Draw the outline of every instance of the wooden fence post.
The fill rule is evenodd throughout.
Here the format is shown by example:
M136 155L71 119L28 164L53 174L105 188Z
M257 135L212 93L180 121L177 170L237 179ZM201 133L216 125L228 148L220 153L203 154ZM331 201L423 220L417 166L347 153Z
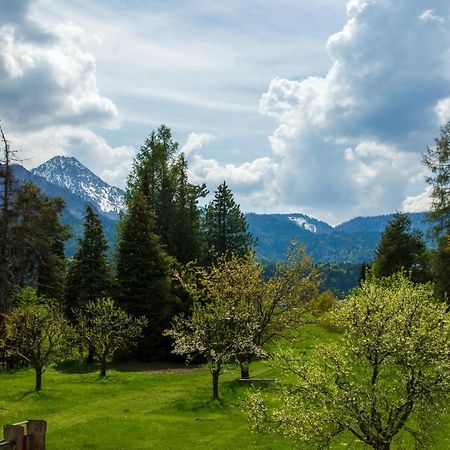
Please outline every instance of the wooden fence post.
M7 424L9 425L4 425L3 429L4 439L6 441L10 441L15 442L15 448L21 450L23 447L24 433L24 429L22 426L18 425L11 425Z
M45 450L45 438L47 427L46 421L42 420L28 420L26 426L27 434L33 436L32 441L32 445L31 450Z

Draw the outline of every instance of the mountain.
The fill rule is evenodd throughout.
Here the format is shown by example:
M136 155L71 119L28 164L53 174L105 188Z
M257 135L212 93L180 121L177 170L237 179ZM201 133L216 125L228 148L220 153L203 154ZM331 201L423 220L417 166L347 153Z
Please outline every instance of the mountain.
M372 260L382 232L389 221L393 218L393 214L368 217L356 217L335 227L302 214L260 214L248 213L246 216L250 231L257 240L256 252L262 260L268 262L283 259L290 244L294 240L300 244L306 246L307 252L311 254L314 262L347 262L358 264ZM412 223L412 228L421 231L426 239L430 225L424 221L426 213L408 213ZM427 245L432 246L431 240L427 240Z
M61 222L70 226L72 235L71 239L66 242L66 252L69 257L75 253L77 246L77 239L82 238L83 228L83 219L86 213L86 208L89 204L100 217L104 228L105 235L110 245L112 253L115 245L116 236L117 218L113 218L108 214L104 214L96 203L87 200L73 193L68 189L54 184L26 169L20 165L13 165L13 175L17 189L22 184L29 181L35 184L41 189L42 193L49 197L61 197L65 203L65 207L61 218Z
M301 213L293 214L265 214L247 213L246 217L250 231L257 240L256 252L263 262L273 262L284 258L291 242L294 240L307 247L307 252L311 254L314 262L328 263L339 262L358 264L372 260L382 232L394 214L369 217L356 217L335 227ZM55 157L36 168L30 171L18 165L14 166L14 174L18 182L31 181L38 185L45 195L62 197L66 205L62 221L72 227L73 238L67 244L67 254L72 255L76 249L77 239L81 237L83 220L87 204L91 205L96 213L100 216L111 248L115 247L118 213L124 208L124 192L120 189L109 185L73 157ZM426 238L430 225L424 221L426 213L409 213L413 228L420 230ZM431 240L426 243L431 246Z
M108 184L73 157L56 156L31 171L33 175L43 178L48 182L58 187L63 188L82 199L97 206L97 209L105 216L117 220L120 211L124 209L124 191Z

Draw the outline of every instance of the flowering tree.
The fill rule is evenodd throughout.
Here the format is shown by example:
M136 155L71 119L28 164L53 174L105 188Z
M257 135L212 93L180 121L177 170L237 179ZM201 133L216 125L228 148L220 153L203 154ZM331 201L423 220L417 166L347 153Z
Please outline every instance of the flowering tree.
M237 359L238 355L244 352L254 355L264 355L262 349L255 344L254 337L258 330L259 324L252 309L248 307L249 302L242 300L255 294L259 290L257 271L252 274L241 272L242 262L240 258L233 256L229 259L221 256L216 265L209 269L199 268L195 270L195 281L186 285L194 300L191 315L187 317L183 316L176 316L173 321L171 329L165 332L174 339L174 353L187 355L188 361L198 353L207 360L212 379L214 400L219 398L219 377L227 363Z
M100 377L106 376L107 364L107 359L120 349L125 349L134 344L140 336L147 321L144 317L134 318L124 311L115 305L114 301L109 298L103 298L88 302L84 310L75 312L81 337L86 342L100 362Z
M422 448L424 435L421 418L436 414L437 405L444 404L450 392L450 321L444 305L436 303L433 299L432 285L416 285L401 273L379 280L369 278L331 313L333 325L343 330L342 340L335 344L326 344L316 349L309 358L299 358L292 354L280 355L279 362L287 372L296 375L294 383L283 388L278 395L279 409L269 409L260 394L255 394L250 398L252 424L259 431L275 430L308 445L325 446L344 432L350 433L360 441L377 450L388 450L402 429L410 434Z
M254 319L258 323L253 339L256 346L261 347L278 337L298 329L304 319L304 315L307 305L317 296L320 279L320 275L316 267L312 265L311 258L305 251L305 247L298 247L294 242L289 249L285 260L277 263L274 272L267 282L263 278L263 267L255 261L252 254L242 260L239 272L248 283L250 279L255 287L251 295L241 297L241 301L247 302ZM250 378L249 371L249 364L254 355L242 352L238 357L241 367L241 378Z
M54 302L43 297L38 297L33 288L24 288L19 295L20 303L5 319L5 346L13 351L33 367L35 371L35 390L39 392L42 388L42 376L48 366L67 355L69 339L72 335L72 331L60 307Z

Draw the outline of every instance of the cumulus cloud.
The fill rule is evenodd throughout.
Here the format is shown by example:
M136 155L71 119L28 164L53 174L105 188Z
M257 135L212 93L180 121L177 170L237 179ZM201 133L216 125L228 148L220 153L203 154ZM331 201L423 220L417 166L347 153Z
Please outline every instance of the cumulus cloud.
M50 31L40 27L27 18L28 2L19 2L21 7L10 6L16 2L7 2L5 9L11 13L6 15L6 22L0 22L0 95L1 105L0 114L15 126L25 129L38 128L59 123L64 124L73 124L77 123L113 126L117 123L118 113L112 101L100 95L97 87L95 73L95 59L93 55L82 50L80 44L83 38L83 31L72 24L60 24ZM31 29L39 32L30 33Z
M268 157L255 159L254 161L241 164L221 164L217 160L205 157L201 151L204 146L212 142L215 137L207 133L191 133L188 137L187 141L181 150L185 155L189 163L188 175L192 183L206 183L210 192L213 192L219 184L225 180L235 192L239 192L239 200L245 209L252 207L261 208L266 207L275 202L277 198L275 188L272 182L276 166L272 160Z
M405 200L403 201L402 206L402 210L406 212L426 212L430 210L432 202L431 196L432 190L432 186L428 186L425 191L418 195L414 196L407 196Z
M10 139L26 166L32 167L55 155L73 155L105 178L109 182L122 185L134 154L130 147L112 147L102 138L92 131L91 127L96 126L111 128L118 126L118 111L113 102L100 94L97 84L94 56L83 49L84 41L83 30L71 23L60 23L49 29L31 19L30 11L33 1L15 0L3 2L0 20L0 116L3 120Z
M395 210L424 184L420 156L429 142L430 136L438 134L438 125L449 117L450 79L449 73L450 29L448 21L438 19L450 12L446 1L429 2L434 9L426 11L410 0L350 0L347 4L348 20L342 30L329 38L327 44L332 66L324 77L310 77L297 81L275 78L261 99L260 113L276 118L278 125L270 140L274 156L277 161L277 184L281 201L288 207L296 206L325 218L329 211L334 211L334 222L358 214L373 214Z

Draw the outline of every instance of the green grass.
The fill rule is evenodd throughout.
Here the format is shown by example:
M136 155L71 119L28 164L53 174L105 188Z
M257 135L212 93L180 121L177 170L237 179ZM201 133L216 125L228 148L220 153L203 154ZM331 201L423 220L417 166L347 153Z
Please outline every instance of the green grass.
M48 449L85 449L194 449L203 447L210 449L253 449L291 448L289 442L277 436L258 436L250 433L248 423L241 409L242 398L251 387L236 381L238 373L236 368L221 377L220 388L221 402L212 402L210 373L206 370L178 368L154 370L151 366L139 365L118 366L109 372L106 380L99 379L96 372L86 370L86 365L66 365L63 370L49 369L44 375L42 392L32 392L34 372L28 368L0 374L0 424L22 421L28 418L45 419L48 423Z
M242 411L243 397L255 387L236 380L239 374L236 366L221 376L220 385L221 402L211 402L211 377L207 370L198 368L188 369L184 366L160 367L142 364L118 365L108 372L107 380L99 379L97 372L84 364L73 362L50 369L44 374L42 392L33 392L34 372L29 369L22 369L12 372L0 372L0 425L30 418L43 419L48 422L47 448L68 450L85 449L168 449L291 449L291 442L278 436L260 436L251 433L246 417ZM336 335L320 327L309 325L304 328L298 350L307 352L319 342L336 339ZM436 441L431 448L441 450L450 448L450 416L446 416L436 435ZM251 365L252 374L266 378L277 377L278 373L261 360ZM349 441L332 448L362 448ZM260 386L269 389L274 385L268 383Z

